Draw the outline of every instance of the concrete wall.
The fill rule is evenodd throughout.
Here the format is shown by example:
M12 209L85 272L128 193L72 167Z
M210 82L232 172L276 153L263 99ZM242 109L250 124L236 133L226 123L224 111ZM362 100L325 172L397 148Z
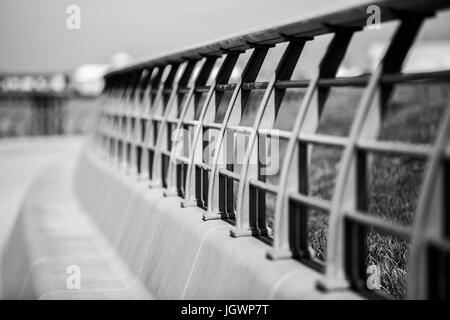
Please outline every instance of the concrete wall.
M138 182L136 178L129 176L95 156L84 152L80 159L75 177L75 192L79 202L117 249L132 271L156 297L166 299L308 299L358 298L351 292L323 293L316 290L316 280L322 275L294 260L270 261L265 256L269 246L253 237L231 238L229 234L230 225L222 220L203 221L201 208L181 208L179 203L181 199L177 197L163 197L161 189L148 189L148 182Z
M31 186L22 204L17 221L3 253L3 298L16 299L146 299L154 297L164 299L349 299L360 298L350 291L324 293L316 290L316 281L322 275L294 260L269 261L265 256L269 246L253 237L233 238L229 235L230 225L223 220L203 221L201 208L180 208L180 197L163 197L163 189L149 189L148 184L122 172L92 151L84 150L76 161L60 161L44 170ZM77 265L81 267L82 284L80 289L70 291L67 285L67 269L68 265Z

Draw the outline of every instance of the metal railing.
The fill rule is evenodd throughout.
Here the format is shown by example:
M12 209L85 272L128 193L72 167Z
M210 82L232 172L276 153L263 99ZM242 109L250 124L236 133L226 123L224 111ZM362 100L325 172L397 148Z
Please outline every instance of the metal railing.
M402 73L402 65L423 24L449 5L444 1L385 1L372 3L380 6L382 22L397 21L398 25L381 62L373 72L359 76L336 77L355 33L363 32L367 19L366 4L327 14L144 60L110 72L105 77L106 85L95 139L115 162L141 180L150 182L150 187L164 187L166 197L181 196L181 207L196 206L202 208L204 220L224 219L232 224L230 233L232 237L254 236L271 245L266 256L271 259L294 258L324 273L318 286L326 291L349 287L369 295L366 283L368 239L376 231L412 244L410 252L407 298L448 298L449 229L447 207L450 119L448 105L443 109L436 139L422 143L380 140L380 133L389 114L386 110L397 86L404 84L450 82L450 70L422 73ZM378 156L409 157L407 161L424 161L426 166L417 205L413 210L414 225L405 225L387 217L369 214L371 203L369 192L371 167ZM361 92L347 134L324 133L318 130L334 88L358 88ZM312 195L310 183L311 169L314 164L314 149L331 148L333 156L339 155L334 187L329 197ZM291 79L303 50L318 37L329 33L332 37L313 77L308 79ZM326 251L319 260L311 250L310 229L311 216L324 215ZM267 55L274 46L286 45L266 81L259 81L258 77ZM273 128L279 119L286 97L293 100L293 126L287 130ZM283 145L277 179L268 179L264 172L267 163L275 159L273 140ZM239 72L239 78L234 81L232 72ZM301 95L292 95L293 90L302 90ZM242 69L239 64L240 58L246 63ZM251 51L250 56L243 58L246 51Z

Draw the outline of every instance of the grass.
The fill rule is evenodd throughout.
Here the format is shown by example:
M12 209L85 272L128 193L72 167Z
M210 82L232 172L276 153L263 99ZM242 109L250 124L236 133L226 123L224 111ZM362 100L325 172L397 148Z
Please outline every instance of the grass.
M424 160L408 156L395 156L391 154L372 154L369 157L367 192L367 214L372 215L410 227L413 225L415 212L426 165ZM441 116L449 97L448 86L437 84L398 85L387 107L386 114L381 124L378 140L399 141L424 144L431 143L435 139ZM396 298L403 298L406 292L410 243L391 235L381 233L372 228L367 230L365 265L377 265L381 273L381 291ZM346 136L349 132L361 91L354 89L340 88L331 94L328 100L317 131L324 134ZM309 195L330 200L333 194L342 151L338 148L315 146L312 151L309 172ZM326 262L327 250L328 216L317 210L309 209L308 236L314 259ZM273 215L273 204L268 202L267 215Z

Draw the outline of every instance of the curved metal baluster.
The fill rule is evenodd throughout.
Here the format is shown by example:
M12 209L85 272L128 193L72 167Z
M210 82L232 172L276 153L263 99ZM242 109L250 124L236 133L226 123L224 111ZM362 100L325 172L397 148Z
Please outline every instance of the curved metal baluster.
M277 196L275 208L275 226L273 246L267 253L268 258L273 259L290 258L292 255L290 248L289 237L288 194L294 187L298 189L298 178L293 181L291 177L292 173L292 166L298 162L293 158L297 151L298 138L302 130L307 126L308 131L315 131L318 124L321 108L318 102L317 92L318 90L318 82L321 77L334 77L347 49L353 34L355 30L347 29L343 29L335 33L330 43L320 64L319 69L316 75L310 82L297 114L293 129L286 150L281 170L278 195Z
M367 130L374 131L379 124L364 127L370 114L382 112L376 108L384 106L378 104L379 100L374 100L382 74L386 73L396 73L400 71L403 62L423 21L419 17L409 19L405 19L400 25L390 43L383 60L372 75L358 106L345 149L341 159L339 171L332 200L329 224L329 233L327 253L326 276L318 283L323 289L330 290L348 287L345 262L345 255L349 253L344 250L344 224L345 212L356 208L356 191L358 187L356 183L356 162L357 142L361 136L369 134ZM390 91L390 87L385 89Z
M171 91L169 98L165 106L163 105L165 101L162 101L163 115L162 120L159 124L159 128L157 136L157 140L155 146L155 151L153 163L153 178L150 183L150 187L162 187L162 177L163 173L161 169L162 159L162 146L166 137L167 124L167 120L177 97L178 93L178 83L181 73L179 69L180 64L173 64L168 77L164 82L164 86L162 90L166 89L170 87Z
M214 56L215 57L207 57L204 62L201 68L196 77L193 81L183 105L181 112L176 125L175 134L173 141L175 142L172 147L171 154L169 162L169 167L167 177L168 185L166 193L165 191L165 196L173 196L178 195L177 189L176 174L177 157L179 152L176 147L176 145L185 133L183 129L183 124L187 114L191 101L196 89L200 86L204 85L208 79L211 72L218 57Z
M213 81L205 99L198 121L198 123L195 128L191 151L189 158L189 162L186 176L185 199L181 204L182 207L196 206L198 205L197 200L195 197L195 169L196 161L202 156L202 152L198 152L198 149L203 138L202 134L203 132L203 123L210 103L214 95L217 85L227 83L230 77L234 67L241 52L232 53L228 53L223 61L214 81Z
M241 94L241 87L244 82L253 82L256 78L268 51L269 47L256 47L252 53L233 92L232 96L227 108L222 124L221 128L217 137L217 141L215 147L209 179L208 194L208 204L207 211L203 216L204 220L219 219L222 217L219 211L219 204L218 198L219 194L218 175L218 171L222 164L219 164L219 159L223 153L223 142L227 128L238 98ZM242 101L237 101L240 106ZM240 118L240 113L237 117Z
M428 258L426 251L428 242L433 238L440 240L444 238L443 231L443 227L444 214L448 217L449 213L445 211L443 198L449 195L445 193L444 186L444 176L443 159L447 156L446 153L450 145L450 103L448 103L444 111L444 118L441 125L439 134L436 140L424 179L424 181L419 198L414 225L409 266L408 286L407 297L410 299L425 299L430 298L428 295L428 281L427 276L430 272L426 263Z
M250 136L242 167L238 192L238 199L236 217L236 227L230 231L233 237L248 236L258 232L258 230L254 230L254 226L250 226L249 207L249 179L257 177L258 173L253 170L250 173L250 164L255 151L255 145L258 139L258 133L266 108L275 86L276 80L289 80L293 72L305 44L306 40L299 40L290 42L279 62L279 63L270 80L258 109ZM275 109L272 113L275 115ZM273 108L277 108L274 104Z

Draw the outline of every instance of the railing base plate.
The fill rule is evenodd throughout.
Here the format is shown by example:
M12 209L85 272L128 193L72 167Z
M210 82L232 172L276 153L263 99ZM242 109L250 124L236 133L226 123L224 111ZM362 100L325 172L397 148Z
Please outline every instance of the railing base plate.
M325 292L335 291L344 290L348 290L350 287L348 281L344 280L330 280L324 277L324 278L317 280L316 285L317 289L318 289Z
M290 250L276 249L271 249L267 251L266 256L268 259L272 260L276 260L287 259L292 258L292 253Z
M149 186L151 188L161 188L162 186L162 182L159 180L155 181L150 181Z
M178 192L175 190L166 190L163 192L163 196L166 197L173 197L178 196Z
M185 200L181 201L180 205L182 208L195 207L199 206L199 201L195 200Z
M246 237L253 236L255 233L250 229L239 229L235 228L230 230L230 236L235 238L242 237Z
M149 175L144 173L145 174L141 174L137 175L137 180L142 182L147 181L151 180L150 179Z
M206 221L211 220L215 220L222 219L222 216L219 214L209 214L207 213L203 215L203 220Z
M138 176L138 172L137 169L132 168L129 168L125 169L126 176L127 175L131 177L134 178Z

